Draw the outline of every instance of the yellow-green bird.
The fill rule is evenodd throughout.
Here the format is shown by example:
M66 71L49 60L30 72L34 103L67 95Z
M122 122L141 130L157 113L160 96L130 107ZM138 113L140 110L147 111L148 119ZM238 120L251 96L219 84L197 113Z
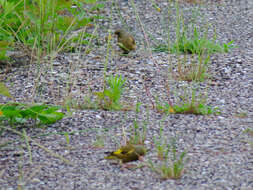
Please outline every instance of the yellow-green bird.
M117 29L115 32L115 34L116 36L117 34L118 42L119 47L123 50L125 54L127 54L132 50L136 50L136 44L134 39L132 35L125 31L121 29Z
M130 145L123 146L121 147L117 150L113 152L107 152L105 153L109 153L108 156L105 157L105 159L118 159L123 163L139 160L140 157L145 155L147 150L144 146L140 145L134 145L128 144Z

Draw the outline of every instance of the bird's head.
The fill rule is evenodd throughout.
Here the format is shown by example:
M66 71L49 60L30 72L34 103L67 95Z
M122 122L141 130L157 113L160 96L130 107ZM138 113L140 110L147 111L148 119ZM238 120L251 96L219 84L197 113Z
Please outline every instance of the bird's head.
M121 29L117 29L114 34L118 36L118 37L122 37L124 35L125 31Z

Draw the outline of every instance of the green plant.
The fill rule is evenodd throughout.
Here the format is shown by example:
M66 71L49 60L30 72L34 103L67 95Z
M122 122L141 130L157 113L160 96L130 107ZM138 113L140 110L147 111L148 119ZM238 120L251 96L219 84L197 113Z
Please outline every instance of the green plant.
M203 94L200 94L198 98L196 94L196 89L193 89L191 95L192 96L186 95L189 94L189 93L185 91L183 96L180 97L181 101L181 103L179 103L176 105L170 105L170 104L166 102L163 104L161 104L157 99L156 102L156 109L160 112L168 113L183 114L187 114L204 115L215 114L219 114L218 108L213 108L210 106L206 105L206 99Z
M242 118L247 118L248 117L248 113L246 112L238 112L234 115L237 117Z
M176 5L176 37L174 42L170 44L170 37L168 37L168 43L169 44L161 44L159 43L154 46L153 51L156 52L164 52L177 53L177 54L181 53L196 54L201 55L204 53L209 55L218 52L227 52L231 49L236 47L232 45L234 41L233 40L227 43L221 44L216 42L216 32L215 34L211 40L207 37L208 28L206 28L206 32L202 36L200 29L193 23L196 18L195 17L193 12L192 17L192 18L189 24L193 25L192 26L191 28L184 24L183 12L180 12L178 2L177 0ZM169 30L168 32L168 36L169 36ZM168 11L169 15L170 11Z
M182 105L176 105L173 107L175 111L175 113L181 114L180 113L184 114L188 114L203 115L207 115L211 114L216 113L216 109L212 109L212 107L208 106L198 102L194 104L192 102L190 103L185 103Z
M123 92L123 87L126 80L124 78L123 80L121 76L117 76L113 77L112 75L108 77L106 81L109 87L110 88L105 87L105 89L101 92L96 92L95 94L97 97L99 104L99 105L102 109L109 110L119 110L123 107L122 106L119 101L121 96Z
M132 127L130 139L128 143L130 144L139 145L144 145L144 143L146 139L147 128L145 124L144 125L142 128L142 130L139 126L137 121L134 121L134 123Z
M169 151L170 146L164 138L163 135L163 128L160 127L160 133L158 138L157 139L155 135L154 138L154 142L157 153L157 157L161 160L165 159L167 154L168 154L168 149Z
M3 63L9 60L9 59L6 55L6 51L11 49L12 44L13 46L14 36L12 36L10 31L6 30L8 29L3 26L8 26L14 22L15 24L15 21L14 21L16 17L14 10L18 5L21 1L20 2L16 4L13 2L9 2L6 0L0 0L0 63Z
M152 6L159 12L161 12L161 10L154 0L151 0Z
M9 90L4 83L0 82L0 95L2 95L7 97L12 98L11 93L10 95Z
M79 107L82 109L99 109L99 106L97 100L94 100L93 102L91 95L88 95L84 97L84 101L83 102Z
M61 108L58 106L54 106L41 104L29 105L18 103L7 103L9 104L4 104L0 105L1 114L0 117L0 121L7 120L11 124L9 125L14 126L15 123L20 124L24 123L29 119L35 120L35 124L38 120L40 122L37 124L52 124L59 120L63 118L64 114L64 113L57 111Z
M67 146L70 147L70 134L68 133L66 133L64 134Z
M224 43L223 46L223 51L226 53L228 53L230 49L232 49L238 47L238 46L231 45L234 43L234 40L231 41L227 43Z
M242 132L247 133L253 137L253 128L248 128L246 129Z
M103 148L105 145L105 141L104 143L105 138L104 135L98 135L97 134L96 139L93 143L93 146L96 148Z
M9 58L6 54L7 50L10 50L11 42L6 41L2 40L0 40L0 64L3 63L8 62L9 60Z
M200 33L196 27L194 27L194 31L193 36L192 38L188 38L186 34L189 32L184 31L179 34L178 36L178 40L176 40L172 46L173 47L168 47L168 46L164 44L160 44L156 45L153 49L154 52L166 52L170 51L172 53L180 53L178 52L184 53L195 54L199 54L199 55L204 53L211 54L218 52L223 53L223 52L227 53L231 49L237 47L232 45L234 41L233 40L227 43L222 44L222 45L215 42L215 39L211 40L210 40L206 37L200 37Z
M253 127L249 128L248 128L243 131L243 133L248 133L252 138L253 136ZM245 141L248 142L251 146L253 149L253 141L251 140L249 140Z
M168 45L164 44L159 44L155 45L152 49L153 52L169 52L169 48Z
M149 116L149 112L147 112L147 117L146 121L143 121L143 126L141 127L139 127L139 124L137 120L138 119L138 115L140 111L140 107L141 103L139 102L136 103L135 112L135 119L131 128L131 134L130 138L128 142L129 144L138 145L144 145L145 143L147 131L147 123Z
M190 63L187 63L187 59L185 54L184 58L182 62L180 58L178 58L178 62L177 66L176 71L172 71L171 69L172 75L176 78L180 80L189 81L195 81L202 82L206 79L208 78L207 69L210 58L210 56L208 55L200 54L202 55L198 55L198 59L196 60L193 59L195 58L190 58Z
M124 84L126 80L121 77L122 76L117 76L113 77L111 74L110 76L106 78L105 86L103 91L96 92L92 92L90 88L88 95L85 96L82 103L76 103L78 102L72 99L66 99L65 106L69 110L71 106L72 107L79 109L91 109L118 110L128 110L133 108L130 106L124 106L120 101L120 99L124 90Z
M160 175L162 179L180 179L184 172L185 172L184 165L186 161L185 159L186 153L184 150L180 155L177 151L176 145L174 141L172 141L171 144L167 144L162 150L163 160L162 159L161 163L153 163L150 159L149 162L149 167L154 171Z
M194 54L200 54L207 53L209 54L217 52L223 52L223 50L221 46L213 41L210 41L206 36L202 37L200 37L200 33L197 28L198 27L194 27L193 37L192 38L188 38L186 35L186 31L181 32L179 36L177 37L179 38L176 43L172 46L171 52L175 53L178 52Z
M45 55L52 53L55 55L60 51L67 49L73 49L70 44L75 36L69 35L71 31L86 27L96 19L101 18L98 14L94 15L88 13L104 7L102 3L97 3L97 0L83 0L79 1L55 0L50 1L46 0L36 0L32 1L14 0L13 1L1 0L0 3L0 12L4 13L0 15L0 42L3 38L10 42L14 41L16 42L20 42L25 45L28 49L32 48L32 53L36 53L39 57ZM86 31L82 38L80 44L86 44L90 36ZM93 4L94 6L89 10L83 8L87 4ZM75 3L76 8L72 8L72 3Z

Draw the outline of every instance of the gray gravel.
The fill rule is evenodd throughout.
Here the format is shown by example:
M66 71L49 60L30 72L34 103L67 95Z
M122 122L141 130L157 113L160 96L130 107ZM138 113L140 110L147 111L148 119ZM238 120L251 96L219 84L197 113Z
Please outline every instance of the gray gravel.
M130 1L118 0L118 6L122 15L127 24L126 28L132 32L136 39L139 49L126 57L120 56L117 47L113 42L108 64L108 73L119 74L128 79L123 100L134 105L137 101L142 102L141 111L137 116L140 126L147 120L147 139L145 143L150 150L144 159L146 161L150 160L157 162L156 154L152 137L159 135L160 126L164 127L164 137L169 140L177 136L177 144L179 153L186 149L188 161L185 166L185 172L180 180L163 180L147 166L135 170L123 169L118 165L104 159L104 152L112 150L122 141L122 128L126 129L127 135L135 119L135 111L127 111L75 110L62 120L49 127L43 128L27 127L26 131L29 136L44 134L50 134L35 138L36 142L71 161L71 165L65 163L49 154L32 143L32 163L29 162L29 154L27 148L23 142L18 141L19 137L6 130L1 135L0 144L10 140L14 143L0 149L0 189L17 189L19 185L24 189L72 189L103 190L110 189L114 190L169 189L197 189L201 190L216 189L232 189L249 190L253 189L253 148L250 144L253 140L249 133L244 133L245 129L252 128L253 122L253 2L249 0L232 1L209 1L200 5L196 4L181 3L180 7L188 24L195 10L200 15L196 21L199 26L203 26L207 23L211 24L209 35L213 34L212 27L216 28L218 42L227 43L232 40L238 47L226 54L218 54L212 55L208 70L211 78L199 84L175 80L167 70L178 62L176 56L165 53L153 53L150 58L147 48L143 45L145 41L140 25L137 21ZM53 63L40 65L26 64L11 68L11 72L4 78L6 84L17 101L24 102L36 101L57 104L62 103L71 90L71 99L80 103L89 92L89 88L97 91L102 89L105 62L106 58L106 45L98 45L88 56L80 56L76 53L59 55ZM169 99L165 86L165 82L169 83L171 95L170 99L174 103L179 101L178 97L185 90L196 88L198 93L203 91L208 93L207 104L220 109L221 114L207 116L162 114L146 107L152 103L145 89L148 89L153 96L164 101ZM162 12L157 12L152 6L151 1L136 1L135 4L146 32L151 34L156 41L149 39L150 46L167 38L166 30L167 24L167 7L173 5L164 0L160 0L156 2L161 8ZM101 44L109 29L113 30L123 23L119 18L117 9L108 1L104 14L108 16L112 15L111 21L106 19L101 21L98 36ZM175 6L171 10L170 22L171 38L175 29L173 25L176 17ZM102 136L105 144L104 148L95 148L94 143L97 136ZM65 136L54 133L75 131L75 134L70 136L70 143L67 147ZM9 99L0 97L0 102L5 102ZM246 113L246 117L238 117L239 113ZM136 164L142 164L139 160Z

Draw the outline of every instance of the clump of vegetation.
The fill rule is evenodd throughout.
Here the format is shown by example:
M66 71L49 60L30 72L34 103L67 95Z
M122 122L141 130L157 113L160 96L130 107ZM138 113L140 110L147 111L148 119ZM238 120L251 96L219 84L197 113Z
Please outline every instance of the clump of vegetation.
M105 145L105 141L104 143L105 136L103 135L97 135L96 138L96 140L92 143L95 148L103 148Z
M5 63L9 61L9 58L6 54L7 50L11 50L10 49L12 43L9 41L10 42L2 40L0 42L0 64L3 63ZM1 40L1 36L0 38Z
M97 19L100 18L99 13L92 16L87 13L103 8L103 4L97 2L97 0L87 0L75 1L75 7L73 7L72 1L62 0L54 0L50 1L44 0L23 1L17 0L10 1L4 0L0 0L0 41L2 52L1 50L0 60L6 59L5 53L9 48L11 44L14 45L22 46L22 50L26 49L39 57L52 53L56 54L65 49L70 49L70 44L74 41L71 39L76 37L72 35L69 35L71 31L87 27ZM84 32L81 39L79 40L81 44L85 44L83 41L87 43L90 36L88 33ZM89 9L84 9L88 3L94 5Z
M113 77L112 75L108 77L106 81L108 86L108 87L105 86L104 90L100 92L96 92L95 94L97 97L98 104L100 108L107 110L119 110L123 108L123 107L119 101L123 92L124 88L124 84L126 80L127 79L123 79L122 76L117 76Z
M248 117L248 113L246 112L238 112L234 115L237 117L242 118L247 118Z
M206 31L202 36L200 30L195 24L191 22L192 26L192 30L187 27L184 23L183 13L180 14L178 3L177 1L176 5L177 15L176 24L175 22L176 28L176 37L175 41L171 41L170 37L168 37L168 43L166 44L157 44L153 49L154 52L164 52L177 53L177 54L181 53L194 54L201 55L204 53L208 55L215 53L221 53L225 52L225 53L229 52L230 49L235 48L235 46L233 46L233 40L227 43L221 44L216 42L216 35L213 36L213 39L210 39L207 35L208 28Z
M161 104L157 99L156 102L156 109L160 112L165 113L184 114L206 115L213 114L219 114L218 108L213 108L210 106L206 105L206 97L202 94L199 95L199 97L197 97L195 88L194 90L193 88L191 95L192 96L186 95L189 94L185 91L183 96L180 96L181 102L180 102L177 104L170 104L167 102Z
M218 113L216 108L211 108L213 107L204 104L200 102L194 102L196 103L190 102L186 102L180 105L174 105L171 109L171 107L166 101L162 106L159 102L157 105L157 107L156 107L159 112L168 113L172 113L170 110L172 109L174 114L188 114L203 115L207 115L211 114Z
M233 48L235 48L233 40L227 43L220 44L222 43L217 42L215 29L214 34L211 38L208 34L208 28L204 29L197 27L194 21L195 18L194 15L189 24L185 25L185 20L182 13L180 13L179 8L178 2L176 2L176 13L177 15L175 23L175 38L171 39L170 32L170 28L166 31L164 31L168 33L168 40L165 39L163 43L159 42L153 47L153 52L164 52L173 53L178 55L178 62L176 70L172 73L177 79L187 81L199 81L201 82L208 78L207 71L208 63L209 65L210 55L216 53L225 53L229 52ZM184 54L184 59L180 59L180 54ZM187 60L186 58L190 53L191 59ZM171 66L171 72L174 66L175 65ZM196 54L199 57L196 60ZM170 14L171 10L167 12Z
M196 54L200 55L204 53L208 54L209 55L218 52L223 53L221 52L226 52L226 53L230 50L228 49L234 48L233 43L233 41L230 41L229 43L221 45L220 44L215 42L217 40L214 38L210 41L206 35L202 36L201 38L200 33L196 26L194 28L193 37L187 37L186 33L188 33L187 31L183 31L178 34L177 37L176 42L172 45L171 50L172 53L176 53L178 52L192 54Z
M133 124L131 130L131 134L130 138L128 142L129 144L140 145L144 145L145 143L147 132L147 121L143 121L143 125L141 126L140 127L138 120L137 122L138 115L140 111L140 105L142 105L138 102L136 105L135 114L135 121L134 119ZM148 118L148 113L147 111L147 120Z
M171 144L168 144L161 148L161 146L157 146L158 149L157 150L159 154L159 156L162 156L162 161L159 163L155 163L150 160L149 162L149 166L152 170L153 171L159 174L162 179L177 179L181 178L185 170L184 166L186 161L185 156L186 156L186 152L184 150L182 153L178 153L177 150L176 146L175 141L172 141Z
M201 82L208 78L207 69L210 58L210 54L218 52L222 53L227 52L232 48L234 48L233 41L226 44L221 45L215 42L217 39L210 40L205 36L200 38L200 33L195 26L194 29L194 33L192 38L188 38L185 31L181 32L182 33L177 34L177 39L170 48L166 45L159 45L152 49L156 52L166 51L167 52L174 53L197 54L198 58L196 61L194 58L190 59L190 64L185 55L183 60L178 57L178 62L176 72L173 71L172 74L178 79L186 81L197 81ZM171 69L172 72L172 66Z
M252 138L253 136L253 128L248 128L243 131L244 133L248 133ZM251 145L252 149L253 147L253 140L251 140L247 142Z
M5 97L12 98L11 94L10 94L9 90L4 83L0 82L0 95L7 96Z
M244 130L244 133L248 133L249 134L253 137L253 128L248 128Z
M185 81L192 82L190 81L202 82L208 78L209 77L207 71L208 64L211 56L202 54L203 55L198 55L198 59L197 60L191 59L189 64L186 64L187 60L186 56L185 55L183 61L179 58L178 57L178 62L176 67L176 71L172 71L172 68L171 71L172 75L177 79Z
M123 79L122 76L116 75L117 76L110 75L109 77L105 77L105 83L102 91L95 92L94 93L90 87L90 89L89 93L84 98L83 102L79 103L71 98L71 99L67 98L65 102L65 106L69 111L70 107L80 109L93 109L98 110L96 109L111 110L130 110L132 109L132 105L127 105L123 102L120 101L121 98L124 91L124 85L127 79Z
M14 124L22 124L26 122L30 119L32 119L35 123L39 125L44 124L44 125L48 124L52 124L59 120L60 120L64 117L64 113L57 111L61 108L58 106L54 106L42 104L28 105L20 103L6 103L8 104L4 104L0 105L1 116L0 117L0 121L8 121L11 126L14 126Z
M168 154L168 151L170 147L170 143L169 145L165 139L164 140L163 132L163 128L160 128L160 133L158 138L157 139L155 135L154 140L154 142L157 153L157 157L161 160L165 159L167 154Z
M138 121L134 121L134 123L132 127L131 135L130 139L128 143L131 144L140 145L144 145L146 138L147 128L145 124L144 125L142 128L140 128L137 122Z

